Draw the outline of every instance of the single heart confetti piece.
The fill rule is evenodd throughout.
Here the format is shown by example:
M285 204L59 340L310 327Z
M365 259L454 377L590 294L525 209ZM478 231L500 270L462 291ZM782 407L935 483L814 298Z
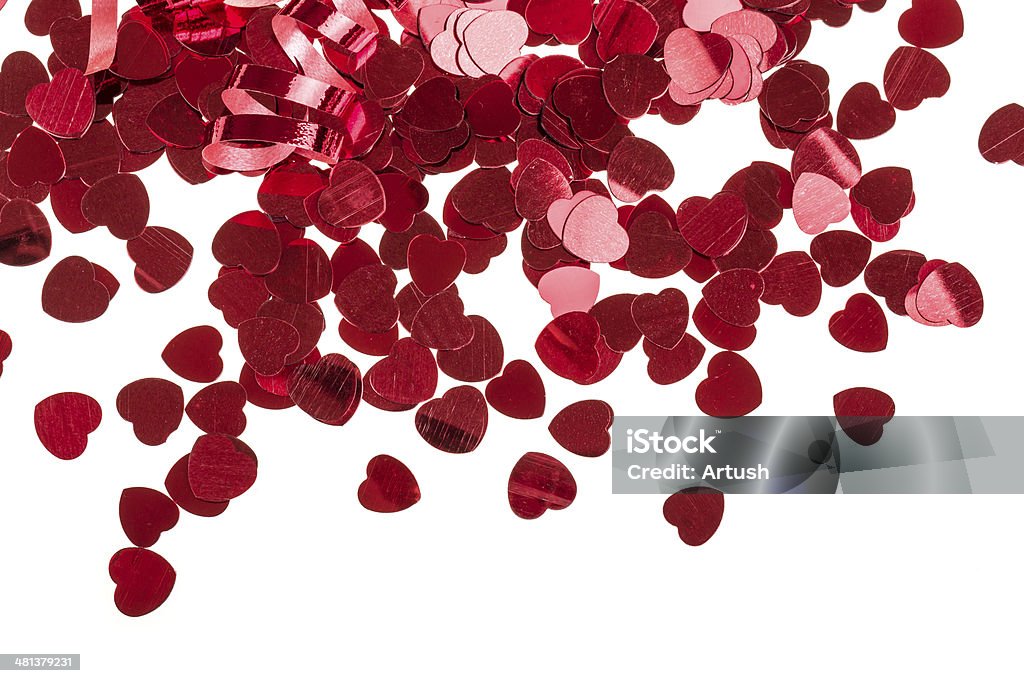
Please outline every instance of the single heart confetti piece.
M673 347L669 349L656 345L648 340L644 341L643 349L648 358L647 373L651 380L660 385L669 385L680 381L691 375L697 369L705 354L706 349L703 344L690 334L685 334L681 340Z
M834 412L840 427L847 436L860 445L867 446L875 444L882 438L884 426L895 415L895 403L888 394L873 388L858 387L841 391L835 395L833 401Z
M950 45L964 36L964 19L957 0L913 0L912 7L901 15L898 25L900 36L909 43L920 48L940 48Z
M157 378L146 378L130 383L119 392L116 402L117 411L122 418L132 424L134 432L139 441L146 445L155 446L165 443L167 439L179 426L184 413L184 397L181 388L169 381Z
M568 405L555 415L548 427L548 431L559 444L568 451L584 457L597 457L607 453L611 444L610 430L614 415L611 405L599 400L585 400Z
M71 255L55 265L44 282L41 299L43 311L55 319L70 323L81 323L94 320L106 312L112 297L112 292L100 280L101 274L95 265L83 258Z
M829 332L838 343L852 350L867 353L878 352L886 349L888 338L888 327L884 312L874 298L866 294L855 294L848 300L844 309L834 314L829 321Z
M98 428L102 419L102 411L98 402L90 396L74 392L65 392L48 397L35 406L34 422L37 435L44 447L57 458L64 460L74 459L82 455L87 447L89 435Z
M850 88L839 105L836 121L837 130L851 140L864 140L877 137L892 129L896 122L896 112L893 106L882 99L876 86L869 83L858 83Z
M813 173L802 173L796 181L793 196L793 214L798 226L805 234L816 235L823 232L831 225L845 220L850 215L850 199L840 186L829 178Z
M851 283L864 271L870 259L872 244L870 240L855 232L839 230L834 230L819 234L812 240L810 250L811 257L819 264L822 281L832 287L841 287Z
M466 250L460 243L448 240L440 240L430 235L418 235L409 242L407 261L412 280L423 294L430 296L437 294L446 289L453 283L466 264Z
M399 460L391 456L382 454L371 459L366 466L366 479L359 485L357 496L361 505L368 510L381 513L392 513L408 509L419 501L421 496L419 485L411 471Z
M529 362L522 360L513 360L505 368L503 373L489 382L486 387L485 394L487 401L495 410L509 417L520 419L533 419L541 417L544 412L546 400L545 388L541 377L537 371Z
M187 473L189 485L196 498L211 502L221 502L228 501L243 494L255 483L258 466L256 456L246 444L236 438L221 434L199 436L188 457Z
M0 201L0 263L10 266L29 266L40 262L49 256L52 243L52 236L47 219L37 206L28 199L16 198L4 203Z
M109 575L116 585L114 600L116 608L127 616L136 617L150 613L164 603L173 588L176 577L175 571L163 557L154 552L144 548L126 548L115 552L109 563Z
M219 515L227 509L229 501L215 502L204 501L197 498L191 488L188 478L188 464L189 456L187 455L179 459L168 472L164 483L165 489L173 501L182 509L196 516L211 517Z
M896 49L885 67L883 81L886 98L896 110L907 111L917 108L925 99L942 97L948 92L951 82L949 73L940 60L933 55L917 47L902 46Z
M702 381L697 388L696 393L697 404L701 411L713 417L735 417L749 414L762 403L762 387L758 376L753 366L741 356L730 351L723 351L714 356L710 361L708 367L708 378Z
M203 388L192 397L185 407L185 413L196 426L207 434L224 434L229 436L238 437L245 431L247 421L243 410L247 401L246 389L238 383L229 381L215 383Z
M980 285L967 268L958 263L943 264L923 278L916 294L916 302L917 310L923 318L933 322L948 323L961 328L971 327L979 323L984 311L984 300Z
M96 110L96 97L91 80L77 68L66 68L57 72L49 83L40 83L30 90L24 100L24 107L28 114L38 126L50 134L60 138L79 138L87 131L95 116Z
M550 322L541 332L535 344L535 348L541 361L555 374L574 381L585 381L598 371L600 360L597 349L600 338L600 327L595 319L587 313L579 312L570 312L562 315Z
M122 527L130 542L141 548L147 548L157 543L163 531L169 531L177 524L179 517L179 507L164 493L145 487L124 488L119 501L119 516Z
M657 294L642 294L633 300L630 311L632 319L643 337L656 345L666 349L674 348L685 334L689 319L689 305L684 293L674 288L668 288Z
M504 350L500 335L493 325L485 317L474 315L469 315L475 333L470 343L458 349L438 351L436 357L438 367L443 373L456 380L464 382L478 382L488 380L500 373L504 363Z
M982 128L979 138L979 150L984 159L992 163L1003 163L1009 160L1024 166L1024 108L1017 104L1009 104L994 112L986 121Z
M176 374L183 378L194 382L205 383L214 382L220 375L223 370L223 362L219 354L224 343L217 328L205 325L187 329L175 336L167 345L161 355L166 365Z
M706 487L694 487L675 492L663 504L663 515L666 521L676 528L680 539L689 546L700 546L707 542L719 528L724 512L724 495L719 491Z
M576 311L586 312L592 308L597 299L600 286L600 278L599 274L587 268L576 266L567 266L549 271L542 277L538 286L538 292L543 300L550 305L552 317L556 318L565 313Z
M482 440L486 432L488 419L486 398L473 386L457 386L450 389L442 396L423 404L417 411L415 418L416 429L426 442L435 448L450 453L467 453L475 450Z
M569 471L559 460L542 453L530 452L522 456L513 468L508 481L508 498L511 509L519 517L525 519L536 519L549 510L563 510L574 501L577 491L577 484Z
M342 354L331 353L325 355L313 364L300 364L290 374L287 383L287 394L298 407L315 419L326 424L337 426L343 425L351 418L358 406L363 390L362 377L358 367Z
M376 395L391 403L408 406L413 406L434 397L438 381L438 366L430 350L411 338L403 338L395 342L384 359L380 360L366 373L366 383L372 388Z
M734 269L720 274L711 280L702 290L703 296L712 312L724 321L735 326L745 327L753 325L760 315L760 297L765 291L765 281L758 272L748 269Z

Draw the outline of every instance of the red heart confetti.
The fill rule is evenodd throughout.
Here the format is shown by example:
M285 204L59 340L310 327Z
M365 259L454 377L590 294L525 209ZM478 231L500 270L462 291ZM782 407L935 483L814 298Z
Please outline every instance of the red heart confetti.
M871 251L871 241L861 235L848 231L837 230L819 234L812 240L810 250L811 257L819 264L822 281L832 287L841 287L851 283L864 271L870 259Z
M898 26L901 37L909 43L921 48L939 48L947 46L960 39L964 32L964 22L962 13L957 0L913 0L912 7L901 15Z
M215 381L223 370L223 362L219 355L223 342L220 332L210 326L199 326L185 330L174 337L163 350L161 357L169 368L182 378L195 382L206 383Z
M119 415L125 420L132 423L134 432L139 441L146 445L153 446L163 444L172 433L177 430L184 412L184 398L181 388L169 381L157 378L139 379L124 387L117 396L116 405Z
M568 405L556 414L548 426L548 430L556 441L569 452L586 457L597 457L607 453L611 444L610 429L614 416L611 406L601 400L585 400Z
M884 313L876 301L867 294L855 294L848 301L845 308L832 316L829 322L829 332L836 341L851 350L868 353L881 351L886 348L888 339L888 327Z
M244 432L247 422L243 409L247 401L246 389L236 382L227 381L212 384L202 389L190 399L185 408L185 413L196 426L207 434L224 434L229 436L238 437Z
M142 616L155 610L166 600L174 586L176 575L174 570L164 558L156 553L144 548L126 548L116 552L112 557L109 564L109 575L116 585L114 596L114 602L119 611L128 616Z
M742 356L730 351L723 351L711 358L708 367L708 377L698 385L696 392L696 401L701 410L709 415L717 417L736 417L748 414L760 405L762 398L762 390L759 378L754 368Z
M451 453L467 453L476 449L486 432L488 420L487 404L483 395L472 386L456 386L449 390L442 396L427 402L418 409L415 418L416 429L427 443L439 450Z
M543 453L531 452L521 457L514 467L510 475L508 485L508 497L510 506L515 514L524 519L536 519L549 510L558 510L565 509L574 501L577 491L577 485L569 470L560 462L554 458Z
M200 436L194 445L188 457L188 482L195 496L201 500L216 502L228 501L239 496L248 490L255 481L257 473L257 463L256 456L248 446L236 438L221 434Z
M187 455L178 460L169 471L164 482L165 489L173 501L182 509L194 515L205 517L211 517L219 515L227 509L229 501L211 502L198 499L192 491L188 478L188 464L189 456Z
M132 543L141 548L147 548L155 544L163 532L171 529L177 524L179 517L179 509L172 499L161 492L149 488L135 487L123 489L119 503L119 516L124 533Z
M895 415L895 404L892 398L883 392L872 388L859 387L844 390L834 395L834 412L841 428L846 435L860 445L869 446L878 442L883 435L884 425Z
M724 495L719 491L705 487L695 487L679 491L671 495L663 504L663 515L666 521L677 529L679 537L686 545L699 546L707 542L719 528L724 512Z
M71 256L57 263L49 273L43 285L42 298L42 308L48 315L63 322L74 323L88 322L99 317L107 310L113 294L101 280L102 275L95 265L83 258L76 256Z
M36 432L43 446L52 454L62 460L75 459L83 454L88 444L88 436L98 428L102 418L101 408L97 401L90 396L73 392L66 392L47 397L35 407L34 419Z
M420 501L420 488L412 472L399 460L389 455L378 455L371 459L366 466L366 479L359 485L357 496L361 505L369 511L384 513L391 513L405 510Z
M485 395L487 402L497 411L512 418L523 419L532 419L541 417L544 413L546 398L544 386L541 376L529 362L522 360L512 360L505 368L501 375L491 380L486 386Z

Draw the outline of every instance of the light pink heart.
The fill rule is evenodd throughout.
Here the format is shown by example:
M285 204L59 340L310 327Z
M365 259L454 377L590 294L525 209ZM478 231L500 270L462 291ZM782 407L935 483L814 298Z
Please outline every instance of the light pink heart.
M565 266L548 272L542 277L538 285L538 291L542 299L550 304L552 317L555 318L566 313L577 311L587 312L592 308L597 299L600 286L600 275L589 269L577 266Z
M814 235L821 233L831 225L843 221L850 215L851 205L849 196L834 180L818 174L805 172L800 175L794 187L793 198L793 207L794 217L800 229L807 234Z

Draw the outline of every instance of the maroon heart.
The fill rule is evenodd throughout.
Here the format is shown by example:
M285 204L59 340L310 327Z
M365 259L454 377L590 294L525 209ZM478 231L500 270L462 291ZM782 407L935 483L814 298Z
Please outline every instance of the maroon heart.
M849 139L864 140L877 137L892 129L896 121L896 112L892 105L883 100L876 86L869 83L858 83L851 87L839 105L836 122L838 131Z
M188 457L187 471L189 486L198 499L213 502L228 501L243 494L255 483L258 467L257 458L250 448L243 442L236 438L219 434L199 436Z
M358 367L343 355L333 353L325 355L313 364L299 364L292 371L287 382L288 395L298 407L315 419L326 424L337 426L343 425L351 418L358 406L362 393L362 378Z
M1024 164L1024 108L1017 104L1009 104L994 112L986 121L979 136L979 150L984 158L991 163L1003 163L1011 160L1019 164Z
M689 320L689 307L685 294L678 289L668 288L657 294L643 294L636 297L631 306L631 314L636 326L644 337L656 345L666 349L674 348L684 336Z
M134 276L139 288L148 293L159 293L167 290L179 282L185 275L192 261L193 247L187 239L175 231L164 227L150 226L145 228L140 236L128 240L127 247L128 255L135 264Z
M695 487L679 491L671 495L663 504L663 515L667 522L676 528L680 539L688 545L697 546L704 544L712 537L719 527L724 513L724 495L719 491L706 487Z
M188 454L178 460L169 471L165 479L164 485L168 494L177 505L187 512L198 516L207 517L217 516L227 509L229 501L211 502L198 499L193 493L188 480Z
M607 452L611 445L610 429L614 416L611 406L601 400L584 400L566 406L554 417L548 427L550 434L563 448L575 454L586 457L598 457Z
M598 343L601 338L600 327L592 315L581 312L569 312L554 319L542 330L535 343L535 349L539 357L546 367L559 376L575 381L585 381L596 373L600 364L600 357L597 350Z
M154 79L165 73L170 65L168 51L164 42L156 32L145 23L138 21L124 21L117 33L115 59L110 68L111 72L124 79L140 81Z
M660 385L668 385L681 381L694 372L702 360L705 353L705 346L692 335L686 334L676 346L671 349L666 349L645 340L643 349L648 358L647 371L651 380Z
M27 94L38 84L47 83L49 79L46 68L35 56L28 52L22 51L16 51L6 56L0 69L0 112L17 117L24 117L26 113L25 103Z
M760 273L750 269L734 269L720 274L708 282L702 290L703 297L711 311L724 321L735 326L746 327L753 325L760 315L760 298L765 290L765 283Z
M99 279L100 275L94 265L85 259L77 256L71 256L57 263L50 272L44 282L41 300L43 310L53 318L70 323L80 323L93 320L101 316L108 308L111 298L111 292Z
M256 373L266 376L272 376L281 372L287 364L288 357L298 349L300 340L298 331L291 325L283 320L267 317L254 317L240 324L238 328L238 344L244 360Z
M52 137L38 128L28 127L17 136L12 144L7 158L8 176L13 183L23 188L31 188L37 183L49 186L57 183L64 177L66 166L62 152Z
M345 277L336 290L335 304L345 318L364 331L374 333L382 333L388 331L398 319L398 306L395 300L395 289L398 280L391 269L378 263L359 267Z
M438 377L437 364L430 350L411 338L404 338L395 342L388 353L387 357L377 362L366 374L366 383L372 388L376 395L391 403L410 407L432 398L437 387Z
M883 76L883 85L887 100L898 110L906 111L914 109L920 105L924 99L942 97L948 92L951 82L950 73L937 57L917 47L901 46L895 50L886 65Z
M139 547L146 548L155 544L163 532L171 529L177 524L179 517L179 507L164 493L145 487L124 488L119 501L119 517L123 529L130 542Z
M259 211L247 211L233 217L223 224L214 237L212 245L213 254L218 262L226 266L238 266L255 275L264 275L273 271L279 263L283 248L281 235L267 215Z
M243 409L248 401L245 389L238 382L226 381L209 385L195 394L185 407L186 414L197 427L208 434L224 434L236 437L244 432L247 422Z
M762 400L762 387L758 376L753 366L741 356L731 351L723 351L714 356L710 361L708 367L708 377L699 384L696 391L696 402L701 411L713 417L734 417L746 415L758 407Z
M76 458L83 454L88 444L88 436L99 427L102 419L102 410L97 401L90 396L73 392L65 392L48 397L35 406L34 421L36 433L42 444L50 453L62 460L68 460Z
M466 250L459 243L446 240L440 240L432 235L417 235L409 244L407 260L411 278L421 292L429 296L442 292L451 285L462 270L466 260Z
M961 9L957 0L913 0L912 7L904 12L899 19L898 27L901 37L912 45L922 48L940 48L950 45L964 36L964 21Z
M47 219L37 206L28 199L17 198L2 204L0 208L0 263L11 266L27 266L40 262L49 256L52 242L52 237Z
M543 382L540 375L529 362L522 360L513 360L505 368L503 373L489 382L485 390L485 396L489 404L500 413L518 419L533 419L541 417L544 413L546 396Z
M208 293L208 299L213 306L222 312L225 322L232 327L238 328L241 323L256 316L260 308L270 297L263 280L242 270L232 270L223 273L211 284Z
M914 195L912 174L908 169L897 167L886 167L873 170L863 175L859 183L851 190L851 200L868 210L875 221L884 225L891 225L899 222L911 209Z
M888 338L888 327L884 312L875 299L869 295L861 293L853 295L848 301L844 309L834 314L829 321L829 332L838 343L852 350L866 353L883 351L886 347Z
M182 378L199 383L207 383L215 381L223 370L223 362L219 355L223 342L219 331L210 326L199 326L185 330L174 337L163 350L161 357L170 369Z
M851 231L836 230L822 233L814 237L811 243L810 252L811 256L819 265L822 280L831 287L842 287L854 281L864 270L870 260L871 248L871 241L859 234Z
M456 386L449 390L442 396L427 402L420 406L415 417L415 426L422 438L433 447L449 453L469 453L477 447L486 433L488 418L487 404L483 395L476 388L469 386Z
M593 8L590 0L529 0L525 5L524 16L531 30L539 34L552 36L560 43L567 45L575 45L584 41L590 33L593 20Z
M616 294L599 301L591 308L589 312L599 324L601 332L608 347L616 352L623 353L632 350L644 334L635 321L633 310L633 305L639 296L632 294ZM659 336L663 334L660 327L656 329Z
M184 399L182 389L170 381L157 378L139 379L127 385L119 393L116 400L116 405L119 415L125 420L132 423L135 435L144 445L155 446L165 443L167 439L179 426L184 412Z
M139 237L146 228L150 209L149 197L144 184L137 176L126 173L118 173L103 178L87 190L82 200L82 211L86 219L98 226L107 226L112 235L120 239L127 240Z
M127 616L137 617L147 614L158 608L167 598L173 588L176 576L174 569L163 557L152 551L142 548L126 548L116 552L111 558L108 569L110 577L116 585L114 600L117 609Z
M841 391L834 396L834 412L840 427L847 436L860 445L869 446L878 442L882 437L885 425L895 414L895 404L892 398L884 392L872 388L858 387Z
M800 317L808 316L815 311L820 303L822 292L822 281L817 266L811 257L806 252L786 252L776 256L765 270L761 273L765 286L761 301L770 305L781 305L789 314Z
M522 456L513 468L508 481L508 498L511 509L519 517L525 519L536 519L549 510L558 510L565 509L574 501L577 491L577 485L570 471L559 460L542 453L530 452Z
M447 290L426 300L416 313L410 328L411 336L426 347L438 350L447 350L458 349L471 343L474 333L472 321L465 315L463 301L452 286Z
M418 502L421 496L418 483L410 470L399 460L391 456L382 454L371 459L366 466L366 479L359 485L357 495L360 504L368 510L383 513L392 513L407 509Z
M76 68L64 68L54 74L53 79L48 83L40 83L29 91L24 101L25 110L38 126L52 135L62 138L78 138L84 135L92 123L96 113L96 97L91 80Z

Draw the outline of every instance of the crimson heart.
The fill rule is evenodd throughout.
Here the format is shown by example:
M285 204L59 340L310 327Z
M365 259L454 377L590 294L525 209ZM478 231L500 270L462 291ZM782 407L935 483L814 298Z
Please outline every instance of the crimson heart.
M560 44L575 45L584 41L590 33L593 19L593 8L590 0L529 0L525 7L524 16L531 30L539 34L553 36Z
M212 326L197 326L184 331L175 336L167 345L163 351L161 357L170 369L183 378L194 382L207 383L215 381L220 375L223 369L223 362L219 354L223 344L221 334Z
M348 320L364 331L375 333L387 332L398 319L398 306L395 301L395 289L398 280L391 269L381 264L377 263L360 267L347 275L336 290L335 303L342 315Z
M890 310L899 315L907 315L905 301L908 291L918 284L918 273L927 260L925 256L917 252L905 250L894 250L881 255L872 260L865 269L864 276L865 284L870 292L885 299Z
M702 290L703 297L712 312L724 321L735 326L746 327L753 325L760 315L760 298L765 290L765 283L760 273L749 269L734 269L720 274L711 280Z
M242 270L230 270L219 275L209 288L208 299L213 306L222 312L225 322L230 326L236 328L243 322L257 316L259 309L270 297L263 280Z
M466 261L466 250L459 243L447 240L440 240L431 235L422 234L413 238L408 247L408 266L412 280L423 294L430 296L441 292L450 286L462 270Z
M612 109L621 116L632 119L645 115L651 109L651 102L664 94L669 86L670 79L661 64L647 55L637 54L623 54L605 66L602 72L602 83L605 95Z
M540 375L529 362L522 360L513 360L505 368L503 373L489 382L485 390L486 401L497 411L510 417L521 419L532 419L542 417L545 407L545 388Z
M248 422L243 411L247 401L247 395L245 389L238 382L226 381L209 385L198 392L188 403L185 408L186 415L200 429L209 434L224 434L236 437L242 434Z
M26 113L25 102L28 92L37 85L48 81L47 69L35 56L28 52L18 51L7 55L0 67L0 112L17 117L24 117Z
M870 139L884 134L894 126L896 121L896 111L892 105L883 100L876 86L869 83L858 83L851 87L840 103L837 114L837 130L849 139L860 140Z
M136 265L134 273L135 280L141 289L148 293L159 293L167 290L179 282L185 275L192 261L193 247L187 239L173 230L157 226L148 226L139 237L127 240L127 254Z
M34 413L35 430L40 441L47 450L59 459L68 460L76 458L83 454L88 444L88 436L99 427L102 419L102 410L97 401L90 396L73 392L65 392L48 397L36 405Z
M450 350L462 348L472 341L474 330L472 322L464 313L463 301L452 286L443 292L427 299L416 313L411 325L410 335L417 341L429 348L439 350Z
M391 403L410 407L432 398L437 387L438 377L437 364L430 350L411 338L403 338L394 343L386 358L379 361L367 372L366 383L372 388L376 395Z
M298 349L300 340L298 331L291 325L283 320L267 317L254 317L240 324L238 328L238 345L245 362L257 373L264 376L272 376L281 372L287 364L288 357Z
M52 242L52 237L46 217L34 203L27 199L17 198L2 204L0 211L0 263L10 266L27 266L40 262L49 256Z
M893 399L882 391L865 387L858 387L841 391L834 396L834 412L840 427L847 436L860 445L869 446L878 442L882 437L885 424L889 422L895 413L895 405Z
M852 282L862 273L870 260L871 248L871 241L862 235L851 231L835 230L819 234L812 240L810 250L811 257L819 264L822 281L832 287L842 287Z
M851 350L868 353L882 351L887 347L888 327L884 312L874 298L862 293L853 295L848 301L845 308L832 316L829 322L829 332L836 341Z
M901 46L895 50L884 69L883 86L887 99L895 109L906 111L914 109L920 105L924 99L942 97L948 92L951 82L950 73L937 57L917 47Z
M359 486L357 496L361 505L368 510L383 513L392 513L407 509L420 500L420 489L414 475L401 461L391 456L382 454L371 459L366 467L366 478Z
M781 305L789 314L800 317L808 316L815 311L820 303L822 291L822 280L815 263L806 252L786 252L776 256L765 270L761 273L764 283L764 292L761 298L764 303L771 305Z
M205 517L211 517L219 515L227 509L229 501L211 502L198 499L192 491L188 479L188 464L189 456L187 455L179 459L169 470L164 483L165 489L174 502L182 509L194 515Z
M631 304L631 314L636 326L644 337L652 343L665 349L673 349L683 337L687 327L689 318L688 302L684 293L674 288L668 288L657 294L643 294L636 297Z
M432 446L440 450L451 453L469 453L478 446L486 432L488 420L487 404L483 395L476 388L469 386L456 386L449 390L442 396L427 402L420 406L415 417L415 426L422 438Z
M3 364L11 354L13 348L11 339L8 333L0 329L0 376L2 376L3 370Z
M243 442L236 438L219 434L199 436L188 457L187 471L189 486L196 497L202 500L213 502L228 501L243 494L255 483L258 467L257 458L251 449Z
M44 282L41 300L43 311L55 319L70 323L80 323L93 320L101 316L108 308L111 298L111 294L107 287L98 279L99 274L93 264L81 257L71 255L55 265Z
M273 271L279 263L283 248L281 235L267 215L259 211L247 211L233 217L223 224L214 237L211 249L217 261L225 266L240 267L255 275L264 275Z
M93 121L96 111L96 95L93 89L92 81L77 68L65 68L55 73L50 83L40 83L30 90L25 99L25 108L28 114L39 127L54 136L62 138L78 138L84 135Z
M607 452L610 447L611 439L609 432L614 416L611 406L601 400L584 400L569 405L556 414L549 425L548 430L557 443L570 452L585 457L597 457Z
M144 445L155 446L165 443L167 439L179 426L184 412L184 399L182 389L170 381L157 378L139 379L127 385L119 393L116 400L116 405L119 415L125 420L132 423L135 435Z
M115 60L110 68L111 72L124 79L141 81L157 78L166 72L170 65L168 51L163 41L157 33L146 24L138 21L125 21L117 32Z
M116 606L124 615L135 617L147 614L158 608L166 600L174 586L176 575L174 569L163 557L152 551L142 548L126 548L116 552L111 558L108 569L110 577L116 585L114 600Z
M679 491L671 495L663 504L663 514L666 521L676 528L680 539L685 543L692 546L698 546L707 542L719 528L724 512L724 495L719 491L706 487L695 487Z
M873 170L865 174L851 192L851 197L856 203L870 211L872 218L880 224L891 225L899 222L911 209L913 200L913 180L910 170L898 167L886 167Z
M957 0L913 0L912 7L904 12L899 19L898 27L901 37L912 45L922 48L940 48L950 45L964 36L964 21L961 9Z
M562 315L552 321L542 330L535 343L535 348L539 357L546 367L559 376L575 381L585 381L596 373L600 365L600 358L597 348L601 335L600 327L595 319L587 313L579 312L571 312Z
M708 367L708 377L699 384L696 391L696 402L701 411L713 417L734 417L746 415L758 407L762 400L762 387L758 376L753 366L741 356L731 351L723 351L714 356L710 361Z
M56 184L64 177L66 166L62 152L52 137L38 128L28 127L17 136L11 146L7 158L8 176L15 185L24 188L30 188L37 184L49 186Z
M525 519L536 519L549 510L560 510L566 508L574 501L577 491L577 485L569 470L559 460L542 453L530 452L519 458L510 475L508 485L508 498L511 509L519 517Z
M640 340L643 335L635 320L632 308L638 296L633 294L616 294L596 302L589 312L599 324L602 336L610 349L623 354L633 349ZM659 327L658 332L660 337L661 332Z
M750 347L756 338L757 331L755 326L745 327L739 327L725 322L712 312L705 301L700 300L694 310L692 317L693 322L700 334L710 343L723 349L734 351L741 351Z
M1017 104L1010 104L1001 108L992 114L983 125L979 138L979 149L983 157L988 161L994 163L1003 163L1011 160L1019 164L1024 164L1024 108Z
M452 350L441 350L437 352L437 363L441 371L453 379L465 382L474 382L485 381L495 376L501 371L504 361L504 349L499 333L489 321L480 316L470 315L474 330L473 340L463 348Z
M124 488L119 501L119 516L123 530L130 541L138 547L146 548L155 544L162 532L170 530L177 524L179 517L179 507L164 493L145 487Z
M313 364L299 364L292 371L287 382L288 395L298 407L315 419L326 424L337 426L343 425L351 418L358 406L363 390L361 374L357 366L341 354L332 353L325 355Z
M921 283L916 294L916 310L924 319L936 323L946 323L963 328L971 327L981 321L984 310L984 301L981 288L973 274L961 264L957 263L940 264L932 273L919 275Z
M689 376L698 367L705 353L705 346L692 335L686 334L679 343L671 349L666 349L645 340L643 348L648 358L647 372L652 381L660 385L667 385L675 383Z

